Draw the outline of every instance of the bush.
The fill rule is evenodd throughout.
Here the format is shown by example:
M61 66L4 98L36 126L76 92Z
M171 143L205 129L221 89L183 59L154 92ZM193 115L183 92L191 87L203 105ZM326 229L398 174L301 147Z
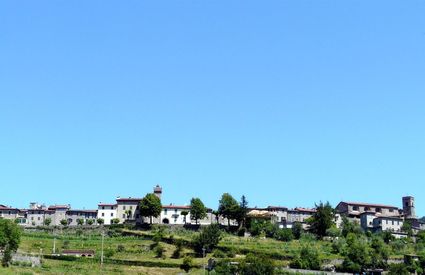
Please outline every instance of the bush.
M286 229L286 228L284 229L279 229L275 232L274 237L276 239L281 241L285 241L287 242L293 240L294 238L293 234L291 229Z
M238 274L238 266L236 265L232 265L230 261L228 260L220 260L218 261L217 261L214 267L214 270L216 274L225 275L231 275Z
M172 255L172 259L173 258L177 259L181 257L181 255L183 247L183 241L181 240L176 240L175 243L176 248Z
M388 275L409 275L411 274L408 269L404 264L391 264L389 270Z
M155 248L154 250L157 258L162 258L164 256L165 248L160 244L158 244Z
M205 249L207 253L212 251L218 244L221 238L221 232L220 227L216 224L212 224L202 229L202 230L199 235L195 236L193 240L193 246L195 251L198 255L202 255L203 253L203 249Z
M120 244L120 245L117 246L117 252L124 252L125 250L125 246Z
M290 264L290 267L294 268L305 269L315 270L319 270L321 269L322 261L319 254L318 250L312 247L308 246L303 246L300 251L299 254L294 257Z
M243 227L239 229L237 233L238 236L243 237L245 236L246 229L247 228Z
M262 256L257 256L252 254L248 254L245 259L241 262L240 267L240 274L245 275L271 275L275 274L275 268L274 264L270 258Z
M104 254L106 258L110 258L110 257L114 256L115 252L114 250L110 249L106 249Z
M221 250L217 249L216 248L213 252L213 257L218 258L226 258L227 256L225 252Z
M180 267L187 272L189 272L192 267L193 269L193 258L189 256L186 256L183 260L183 261Z

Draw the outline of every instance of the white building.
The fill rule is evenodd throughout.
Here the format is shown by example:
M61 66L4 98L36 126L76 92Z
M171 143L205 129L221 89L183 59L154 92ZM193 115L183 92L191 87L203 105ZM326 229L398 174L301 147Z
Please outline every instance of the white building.
M117 204L99 203L98 206L97 216L98 220L99 218L103 219L105 225L109 225L111 224L111 220L117 218Z

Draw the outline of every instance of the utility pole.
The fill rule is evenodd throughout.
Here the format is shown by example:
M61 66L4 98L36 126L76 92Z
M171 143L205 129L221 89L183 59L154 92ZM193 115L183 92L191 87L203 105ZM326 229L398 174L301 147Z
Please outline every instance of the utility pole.
M102 230L101 237L102 235L101 242L101 266L103 266L104 256L104 233Z
M206 271L205 259L203 259L203 264L204 273L205 275ZM205 254L206 250L204 246L202 249L203 253L203 258L205 258Z

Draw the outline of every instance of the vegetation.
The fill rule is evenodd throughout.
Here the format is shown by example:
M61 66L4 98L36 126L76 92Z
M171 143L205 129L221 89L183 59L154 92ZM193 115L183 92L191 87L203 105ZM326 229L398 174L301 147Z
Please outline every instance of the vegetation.
M12 253L18 250L21 237L21 230L17 224L10 220L0 219L0 250L3 250L2 266L6 267L9 266L10 262L12 258Z
M320 238L326 236L327 236L327 232L329 228L331 228L334 224L335 217L333 208L328 202L325 204L321 202L320 201L320 205L316 205L316 211L311 218L309 222L310 227L310 231Z
M48 217L44 219L43 223L45 226L49 226L51 224L52 220L52 219Z
M142 200L140 203L140 207L139 210L141 215L145 217L150 217L150 224L152 224L152 221L153 217L157 217L160 215L162 208L161 202L159 198L154 194L152 193L148 193Z
M190 203L191 211L190 210L191 219L195 220L195 223L198 224L198 220L205 218L207 215L207 209L201 200L202 199L196 198L192 198Z
M235 219L237 219L240 212L239 205L237 201L228 193L224 193L219 201L218 214L224 218L228 219L228 227L230 227L230 220Z
M218 244L221 238L222 233L218 225L214 224L212 224L202 229L199 235L195 236L193 243L194 250L199 254L197 255L201 255L204 251L208 253L212 251Z

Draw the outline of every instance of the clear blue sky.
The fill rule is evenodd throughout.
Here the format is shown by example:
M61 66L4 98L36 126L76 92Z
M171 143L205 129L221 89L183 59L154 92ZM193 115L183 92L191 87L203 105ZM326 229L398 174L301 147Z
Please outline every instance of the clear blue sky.
M0 203L24 208L31 201L50 203L69 203L76 208L95 208L99 201L113 202L116 196L144 196L156 183L164 187L163 203L185 204L194 196L202 198L208 206L215 207L222 192L229 192L238 198L245 193L251 206L282 205L290 207L311 206L316 202L329 200L334 205L341 200L375 202L401 206L401 196L408 194L416 196L419 215L425 214L425 1L413 1L247 1L12 1L0 2Z

